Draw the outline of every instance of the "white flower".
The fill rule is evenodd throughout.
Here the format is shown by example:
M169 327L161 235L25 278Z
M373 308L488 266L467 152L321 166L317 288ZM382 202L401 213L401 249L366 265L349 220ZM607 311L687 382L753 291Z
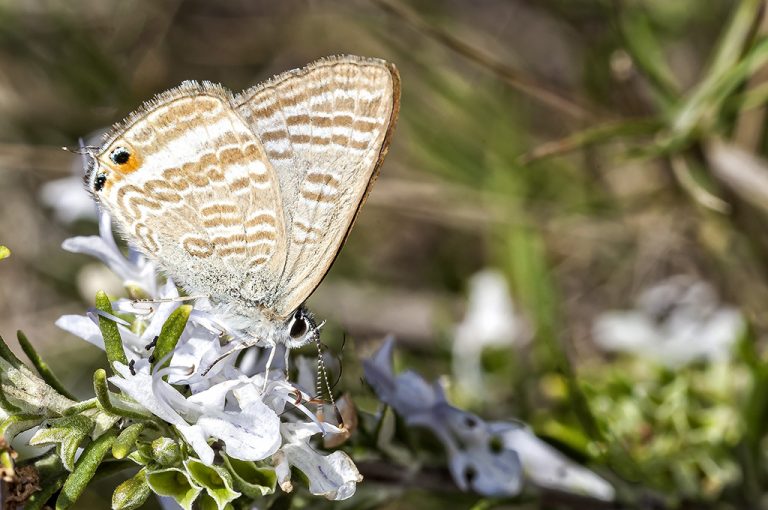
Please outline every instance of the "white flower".
M550 489L586 495L605 501L612 501L615 497L615 489L606 481L591 471L569 460L554 448L540 439L526 425L519 423L497 422L489 422L489 429L500 437L504 447L516 451L520 457L525 476L537 486Z
M103 262L116 274L121 278L127 288L137 287L151 297L157 297L157 278L155 265L138 252L129 246L128 251L128 258L124 255L115 242L111 227L111 219L105 211L99 211L99 236L82 236L66 239L62 245L64 249L71 252L87 254L97 258Z
M264 360L267 356L257 356L252 346L239 361L235 353L249 345L239 332L240 324L228 324L230 319L217 315L207 299L197 299L173 352L158 360L151 360L151 347L169 316L180 304L178 291L169 278L163 286L158 284L154 265L131 249L127 259L118 248L112 235L109 217L103 213L100 219L100 236L80 237L66 240L63 246L71 251L89 254L101 259L124 281L127 288L137 287L159 302L155 303L120 299L112 303L115 314L134 317L130 323L114 315L107 317L117 323L129 365L114 362L115 374L109 380L140 407L176 428L203 463L211 465L215 460L214 450L209 443L213 440L222 441L227 456L246 461L257 461L271 458L284 490L291 490L290 474L291 466L303 471L309 481L309 492L335 500L346 499L355 493L356 485L362 478L351 460L343 451L321 456L309 443L313 435L329 433L342 434L342 429L322 422L302 402L310 401L310 396L286 378L286 371L281 369L266 370ZM87 316L65 315L56 322L58 326L104 349L104 343L98 324L99 311L91 311Z
M150 375L148 365L138 368L134 366L134 374L128 366L115 362L115 370L120 374L109 378L111 382L148 411L175 426L193 448L203 463L211 465L214 459L214 451L208 444L208 438L223 440L228 455L242 460L253 461L264 459L275 453L281 445L280 420L276 412L259 399L237 399L242 393L229 393L241 385L262 385L262 380L225 380L187 398L161 377L171 371L178 370L172 367L159 370Z
M483 348L495 346L504 347L525 343L530 337L527 327L522 319L515 311L506 280L500 272L493 270L485 270L475 274L469 281L469 295L466 313L463 321L457 325L453 342L452 365L454 377L457 385L467 394L482 395L485 387L481 362Z
M603 313L597 318L593 327L593 333L596 343L606 350L635 354L655 361L669 367L678 367L697 360L720 361L729 359L734 344L745 326L743 317L737 309L719 304L715 290L708 283L685 276L675 276L644 291L638 298L636 309L628 311L611 311Z
M137 304L129 300L122 299L115 302L113 307L116 312L136 313L138 324L129 325L121 320L116 320L121 336L125 353L129 360L136 360L149 357L152 353L147 347L155 340L168 317L181 303L174 301L164 302L157 305L145 303ZM99 348L104 349L103 339L98 324L98 317L96 312L92 311L85 315L65 315L59 318L55 323L60 328L84 339ZM159 298L164 299L178 298L178 291L170 279L159 291ZM135 329L141 330L140 334L134 333Z
M485 496L515 496L522 490L523 476L538 486L585 494L602 499L613 500L614 490L607 482L588 470L571 462L541 441L530 431L518 423L500 422L487 423L475 415L451 406L446 400L441 387L437 383L431 386L416 373L408 371L395 376L392 370L392 353L394 342L390 337L373 357L363 362L366 378L382 401L390 405L410 425L428 428L441 440L450 458L449 468L456 483L463 490L471 489Z
M320 428L314 423L285 423L282 428L286 443L275 455L273 459L280 486L285 492L289 492L293 489L290 480L290 467L295 467L304 473L309 481L309 489L312 494L323 496L331 500L343 500L352 496L356 489L356 484L363 479L351 458L345 452L337 451L329 455L322 455L309 445L308 441L311 436L320 432ZM322 424L326 432L339 432L337 428L326 424Z

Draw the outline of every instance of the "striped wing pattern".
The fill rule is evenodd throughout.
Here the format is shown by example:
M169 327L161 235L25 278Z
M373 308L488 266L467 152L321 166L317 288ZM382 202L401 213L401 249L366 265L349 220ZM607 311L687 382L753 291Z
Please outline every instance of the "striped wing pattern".
M102 188L91 188L128 239L191 292L208 295L219 302L230 304L247 316L254 308L270 318L285 319L309 296L325 275L343 243L375 177L388 146L399 104L399 78L394 67L380 60L344 56L322 59L304 68L286 73L235 96L219 86L189 82L158 96L114 129L96 156L99 172L107 176ZM109 160L116 148L126 148L132 156L126 164Z
M107 143L104 153L108 154L117 147L129 148L138 168L117 167L110 174L100 198L120 227L144 253L160 262L161 266L190 291L203 293L222 300L240 299L245 302L264 303L268 296L254 292L267 288L282 270L285 262L285 235L278 181L259 140L230 106L231 96L223 89L210 85L186 84L168 93L140 117Z
M380 60L351 57L336 57L319 61L305 68L280 75L270 81L245 92L234 99L235 108L258 135L280 183L287 237L287 249L285 265L275 286L274 314L285 318L308 297L326 274L342 245L378 171L382 159L387 149L399 105L399 78L394 67Z

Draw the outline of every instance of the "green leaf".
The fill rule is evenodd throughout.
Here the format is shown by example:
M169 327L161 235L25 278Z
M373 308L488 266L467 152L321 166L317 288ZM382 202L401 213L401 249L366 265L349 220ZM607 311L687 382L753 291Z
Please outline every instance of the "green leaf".
M135 476L125 481L118 486L113 493L112 498L112 510L132 510L142 506L152 492L148 483L145 469L141 469Z
M197 500L195 505L197 509L202 510L221 510L218 505L215 499L206 493L202 493ZM222 508L225 510L231 510L234 508L231 504L227 504Z
M79 400L67 390L51 370L49 366L42 359L31 344L25 334L20 329L17 333L17 337L22 349L30 360L37 371L46 383L62 395L73 400Z
M64 478L60 478L44 485L39 491L32 494L25 503L24 510L42 510L50 498L60 489L64 482Z
M99 326L104 340L105 348L110 367L112 367L114 362L117 361L127 365L128 361L124 351L121 336L117 325L114 321L100 315L99 318ZM108 296L102 291L98 291L96 297L96 308L101 311L111 315L115 315Z
M142 421L149 421L154 420L152 416L147 414L118 407L112 404L107 383L106 371L103 369L97 369L94 373L94 390L99 404L105 411L114 415L120 416L131 419Z
M224 456L224 461L230 472L233 478L234 488L251 498L257 498L274 493L277 482L277 476L273 467L269 466L260 466L254 462L243 461Z
M39 425L43 422L43 418L34 415L16 414L17 415L12 415L0 422L0 436L6 439L6 441L11 442L15 436L22 432Z
M0 335L0 356L16 368L23 366L23 364L19 358L14 354L8 346L4 339Z
M173 351L185 327L193 308L191 305L182 305L171 313L163 325L159 335L157 341L153 354L154 364L159 363L166 356ZM170 360L167 360L164 366L167 365Z
M140 465L153 465L155 461L152 455L151 446L145 443L140 443L135 450L130 453L127 458L136 463Z
M93 477L106 454L110 451L116 437L116 433L113 431L103 435L88 445L84 450L77 462L73 471L66 479L56 502L56 510L62 510L68 508L75 503Z
M625 44L635 63L647 78L664 106L670 105L678 95L680 88L675 76L668 64L663 46L659 42L651 25L651 21L641 7L627 10L620 18L620 26L623 32Z
M11 255L11 253L10 249L3 245L0 245L0 260L7 258Z
M59 451L63 465L69 471L73 471L75 464L75 456L77 449L84 439L90 434L94 427L94 422L85 416L79 415L75 415L47 421L45 425L38 430L29 440L29 444L35 446L46 444L56 444L60 451Z
M135 449L137 440L144 428L144 424L140 423L136 423L131 425L122 431L112 446L112 454L115 459L124 459L129 453Z
M223 510L227 504L240 496L240 493L234 490L232 477L228 471L223 467L214 465L209 466L196 459L190 459L184 463L187 470L194 481L199 485L205 488L207 493L215 500L219 510Z
M184 510L191 510L195 500L202 490L190 477L186 471L176 468L167 468L147 473L147 481L153 492L159 495L172 497Z
M151 445L152 451L152 456L157 463L163 466L171 466L177 464L181 459L181 451L179 445L172 439L165 437L159 437L153 441Z

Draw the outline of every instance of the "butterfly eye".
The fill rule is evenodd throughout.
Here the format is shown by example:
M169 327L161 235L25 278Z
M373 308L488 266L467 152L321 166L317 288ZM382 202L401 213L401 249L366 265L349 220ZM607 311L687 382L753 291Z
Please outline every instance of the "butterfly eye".
M101 173L97 174L94 180L94 190L98 192L102 190L105 184L107 179L105 174Z
M298 339L303 337L308 331L308 326L307 322L303 316L296 314L293 320L289 331L289 335L294 339Z
M118 147L112 151L110 155L110 159L116 164L121 165L126 164L130 160L131 154L126 148L122 147Z

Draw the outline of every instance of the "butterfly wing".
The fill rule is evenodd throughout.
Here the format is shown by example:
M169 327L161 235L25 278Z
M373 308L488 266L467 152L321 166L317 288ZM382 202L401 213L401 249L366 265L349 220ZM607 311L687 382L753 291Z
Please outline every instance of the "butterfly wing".
M278 180L259 139L231 106L231 94L216 85L188 83L161 95L133 115L109 137L96 157L97 165L90 179L93 184L100 174L105 177L100 186L92 184L94 193L129 239L147 256L158 261L169 274L191 292L206 294L216 299L241 305L246 309L253 306L271 307L269 290L285 266L285 231ZM122 149L130 155L117 155Z
M325 58L301 69L282 74L235 97L233 105L259 136L280 182L286 228L287 251L285 264L275 290L274 313L285 318L306 300L326 274L344 242L377 174L389 144L399 108L400 80L395 67L381 60L347 56Z

